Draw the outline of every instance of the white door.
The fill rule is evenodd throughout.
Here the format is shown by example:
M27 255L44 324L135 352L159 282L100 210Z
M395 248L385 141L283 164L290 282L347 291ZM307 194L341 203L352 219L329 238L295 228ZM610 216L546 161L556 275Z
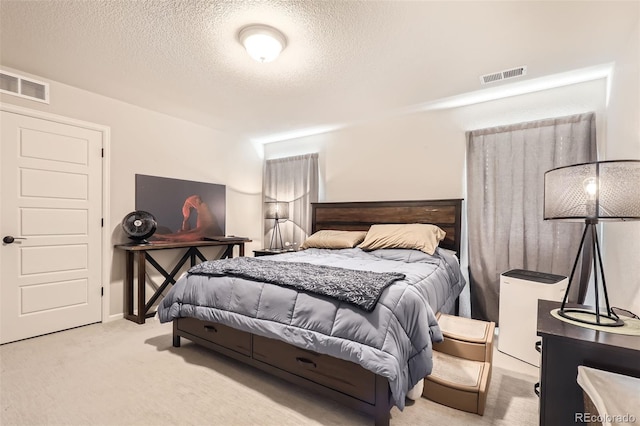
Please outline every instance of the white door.
M101 321L101 281L102 153L102 133L98 131L0 110L1 163L0 182L0 258L0 344Z

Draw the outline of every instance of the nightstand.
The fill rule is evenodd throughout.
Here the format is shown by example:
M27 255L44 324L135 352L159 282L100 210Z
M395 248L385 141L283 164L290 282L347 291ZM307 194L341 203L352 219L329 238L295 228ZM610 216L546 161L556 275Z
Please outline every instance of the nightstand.
M255 257L274 255L278 254L294 252L296 250L290 249L261 249L259 250L253 250L254 256Z
M542 338L542 354L540 392L540 415L539 422L540 426L553 425L583 424L578 416L585 413L583 390L577 382L578 366L582 365L606 371L640 378L640 337L616 334L603 331L598 331L560 321L551 315L550 311L561 306L561 302L538 300L537 334Z

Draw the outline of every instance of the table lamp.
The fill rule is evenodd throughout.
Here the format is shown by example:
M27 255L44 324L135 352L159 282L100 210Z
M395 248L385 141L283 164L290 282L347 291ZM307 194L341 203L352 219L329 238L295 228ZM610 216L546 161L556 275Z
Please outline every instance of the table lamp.
M274 227L269 248L270 250L277 249L281 249L284 247L282 237L279 225L279 221L283 219L285 220L289 218L289 202L284 202L275 201L273 202L265 202L265 219L274 219ZM278 238L280 245L273 246L278 243Z
M561 167L547 171L544 176L544 220L584 221L585 225L580 244L571 273L568 285L558 315L569 320L585 324L614 327L625 325L610 308L596 226L601 221L617 221L640 220L640 160L617 160L592 162ZM595 293L595 305L593 310L565 307L567 301L573 278L588 232L594 246L593 265ZM602 311L600 307L599 281L601 281L606 310Z

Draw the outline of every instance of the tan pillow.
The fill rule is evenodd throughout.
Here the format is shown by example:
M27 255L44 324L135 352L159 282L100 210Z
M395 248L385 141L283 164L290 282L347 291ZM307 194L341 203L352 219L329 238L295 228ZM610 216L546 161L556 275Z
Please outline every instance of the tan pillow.
M321 230L311 235L301 246L301 248L325 248L329 249L352 248L354 247L363 241L367 232L365 231L350 231L328 230Z
M433 255L437 246L444 238L446 234L442 229L434 225L428 224L380 224L371 226L364 240L358 247L367 251L386 248L394 248L415 249L420 250L428 254Z

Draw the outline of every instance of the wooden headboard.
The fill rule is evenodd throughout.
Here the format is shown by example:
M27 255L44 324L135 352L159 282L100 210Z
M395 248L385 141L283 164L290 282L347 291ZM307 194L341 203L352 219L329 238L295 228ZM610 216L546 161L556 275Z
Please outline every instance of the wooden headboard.
M455 251L460 257L461 233L461 217L462 199L443 200L391 201L361 202L344 202L312 203L312 233L321 230L331 229L338 230L368 230L372 224L426 223L437 225L446 232L446 238L440 243L441 247Z

